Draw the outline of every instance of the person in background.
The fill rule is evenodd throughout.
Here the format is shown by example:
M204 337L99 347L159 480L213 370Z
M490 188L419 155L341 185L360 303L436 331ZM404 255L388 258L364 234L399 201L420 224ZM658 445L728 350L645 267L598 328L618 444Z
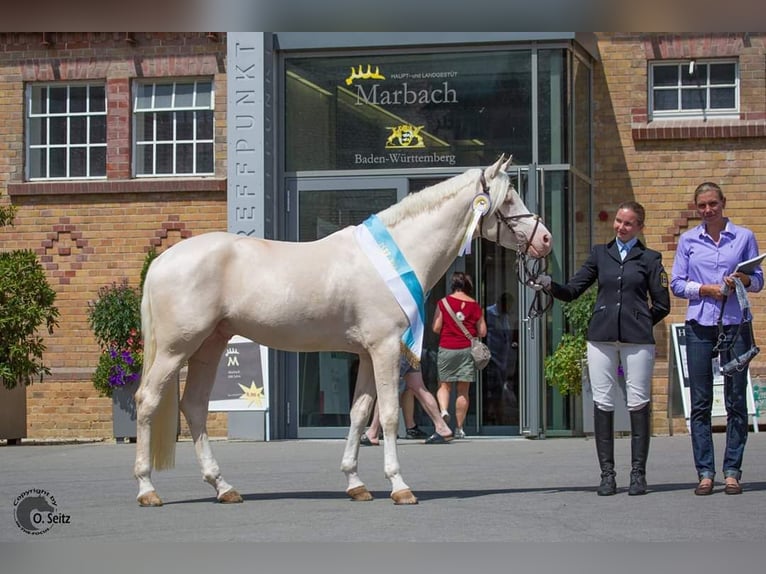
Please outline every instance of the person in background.
M616 476L614 460L614 401L619 365L623 366L631 425L631 467L628 495L642 495L647 492L646 469L650 439L650 413L651 387L655 356L655 341L652 328L670 312L670 301L667 275L663 266L661 254L644 246L637 237L644 227L645 211L642 205L633 201L625 201L618 206L613 224L616 237L608 243L594 246L587 260L574 276L564 285L553 282L549 276L541 275L537 282L557 299L570 302L583 294L594 282L598 283L597 297L587 334L587 362L594 403L594 431L597 454L601 470L601 481L596 494L603 496L616 494Z
M424 444L445 444L453 440L453 433L441 416L435 399L425 386L420 369L414 369L403 355L400 359L400 400L407 430L406 438L411 439L426 438ZM430 437L416 425L414 418L414 399L408 406L404 399L407 394L418 399L424 409L434 423L435 431ZM379 444L378 436L381 429L378 407L376 402L372 421L366 432L361 435L360 444L364 446L373 446Z
M724 214L726 199L719 185L705 181L694 190L694 202L702 223L682 234L679 241L671 273L671 288L674 295L688 300L685 327L686 349L691 402L690 425L693 456L699 482L694 491L696 495L709 495L713 493L715 474L714 447L712 439L713 361L719 353L721 366L752 348L752 331L741 324L745 319L735 291L735 279L740 281L748 292L760 292L764 284L763 272L759 265L751 275L733 271L737 264L757 256L760 252L753 231L732 223ZM724 378L724 399L727 416L726 444L722 468L724 475L726 494L736 495L741 493L741 468L748 430L746 391L748 369L744 368ZM723 348L719 349L719 319L725 338L721 341ZM731 294L724 296L724 284Z
M497 302L486 308L487 338L487 345L491 352L491 360L487 367L486 374L487 389L485 406L490 424L502 424L503 416L503 401L504 389L509 379L513 378L517 361L518 345L516 338L518 317L513 299L510 293L504 292L497 298Z
M469 405L469 398L468 394L471 382L475 380L476 369L471 352L471 343L443 306L448 305L472 336L482 338L487 335L487 327L482 308L473 297L473 283L470 275L460 272L454 272L451 282L451 294L438 302L432 328L435 333L439 334L438 364L439 382L437 397L442 416L447 423L450 418L448 409L452 385L456 384L456 394L455 409L456 419L455 438L465 438L464 424Z

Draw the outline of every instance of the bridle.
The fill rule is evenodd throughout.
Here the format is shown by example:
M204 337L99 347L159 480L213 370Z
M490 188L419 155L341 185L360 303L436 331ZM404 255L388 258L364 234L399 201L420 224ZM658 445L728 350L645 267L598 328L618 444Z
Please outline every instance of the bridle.
M528 256L528 251L542 221L541 217L537 214L529 213L507 216L499 212L499 204L492 213L496 219L496 237L499 242L502 225L517 239L516 251L517 257L517 280L522 284L532 288L537 282L538 276L546 272L548 263L546 258L534 258ZM535 289L535 293L527 313L527 320L541 316L552 307L553 299L545 290ZM521 236L514 227L515 222L529 217L534 218L534 226L529 238L518 241ZM489 196L489 186L482 171L480 178L480 182L483 192ZM483 228L479 224L479 235L483 239Z

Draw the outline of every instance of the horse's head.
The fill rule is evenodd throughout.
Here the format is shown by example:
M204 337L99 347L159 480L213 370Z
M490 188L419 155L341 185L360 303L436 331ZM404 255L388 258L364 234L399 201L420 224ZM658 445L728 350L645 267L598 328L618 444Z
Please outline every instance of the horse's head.
M529 211L511 182L506 170L511 161L511 156L506 161L503 154L498 161L483 172L483 179L487 184L493 205L488 214L482 218L480 230L481 236L506 248L513 249L535 258L542 258L549 254L552 248L552 235L539 216Z

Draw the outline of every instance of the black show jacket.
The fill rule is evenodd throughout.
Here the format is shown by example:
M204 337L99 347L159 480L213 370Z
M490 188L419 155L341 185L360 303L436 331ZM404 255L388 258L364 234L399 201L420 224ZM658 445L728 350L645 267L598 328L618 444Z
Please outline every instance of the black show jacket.
M619 342L639 344L654 344L653 326L667 316L670 310L670 300L667 275L662 264L661 253L647 248L638 240L622 262L615 239L610 242L594 246L588 258L578 272L564 285L552 282L549 290L555 298L565 301L572 301L586 291L594 282L598 281L597 299L589 325L587 339L594 342ZM651 296L651 306L647 299Z

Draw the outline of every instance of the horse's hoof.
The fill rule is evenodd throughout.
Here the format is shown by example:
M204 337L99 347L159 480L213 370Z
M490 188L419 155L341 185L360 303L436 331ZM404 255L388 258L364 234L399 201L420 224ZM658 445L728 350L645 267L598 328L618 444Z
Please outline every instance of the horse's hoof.
M162 501L157 494L156 491L151 491L144 494L140 495L137 499L140 506L145 507L156 507L164 505Z
M418 501L410 489L404 489L396 492L392 492L391 497L393 500L395 505L409 505L418 504Z
M347 493L353 501L369 501L373 500L373 496L364 485L362 485L353 488L347 491Z
M219 502L224 504L241 503L243 502L243 498L241 496L237 491L232 489L222 494L218 499Z

